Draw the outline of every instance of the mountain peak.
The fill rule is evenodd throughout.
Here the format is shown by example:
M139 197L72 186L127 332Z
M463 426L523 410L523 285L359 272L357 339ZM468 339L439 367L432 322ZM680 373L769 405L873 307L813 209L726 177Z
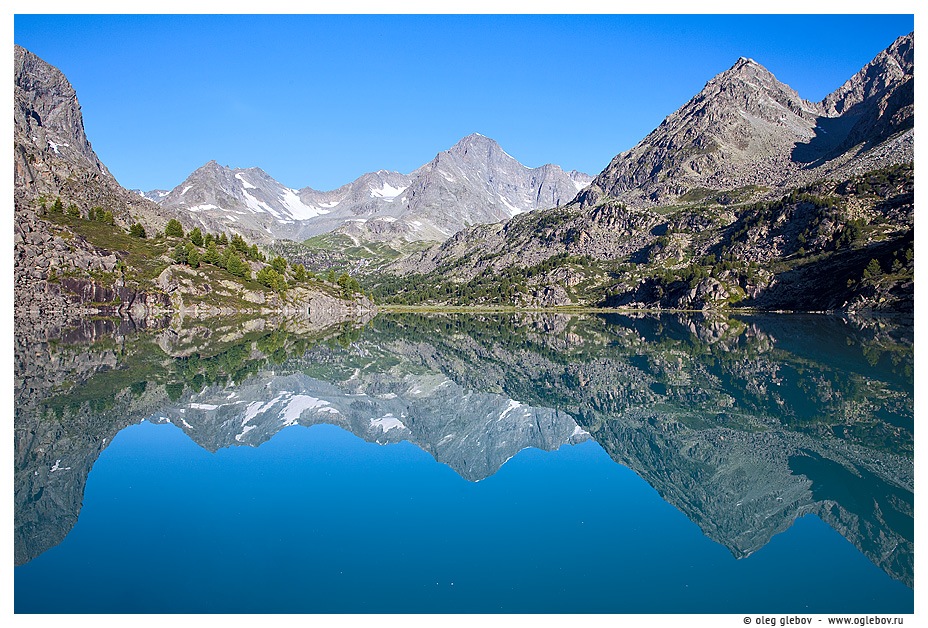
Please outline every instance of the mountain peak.
M499 144L494 140L479 133L473 133L458 141L450 150L449 152L455 152L467 149L473 147L492 147L499 148Z
M736 82L742 85L747 84L762 87L767 89L772 88L779 89L783 88L789 89L786 85L777 80L773 74L765 67L753 59L741 56L733 66L710 81L707 86Z
M198 170L220 170L227 169L222 166L214 159L212 159L199 168Z

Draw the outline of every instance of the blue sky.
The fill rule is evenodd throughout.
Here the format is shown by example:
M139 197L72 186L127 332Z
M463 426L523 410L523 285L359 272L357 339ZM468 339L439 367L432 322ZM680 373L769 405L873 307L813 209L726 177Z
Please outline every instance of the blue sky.
M384 169L410 172L473 131L493 138L527 167L551 163L596 174L618 153L631 147L740 56L752 57L810 101L823 98L899 37L915 29L912 15L509 15L262 15L15 15L13 40L63 71L77 91L89 140L122 186L141 189L172 188L209 159L234 167L258 166L289 187L335 188L369 171Z

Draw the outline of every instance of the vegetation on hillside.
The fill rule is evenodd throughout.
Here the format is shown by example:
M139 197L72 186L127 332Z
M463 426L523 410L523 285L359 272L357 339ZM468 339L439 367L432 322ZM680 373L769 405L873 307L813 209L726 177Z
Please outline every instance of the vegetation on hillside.
M39 215L53 225L53 233L68 241L79 238L103 254L112 253L119 259L112 270L90 270L64 265L50 268L48 275L49 281L59 281L65 277L90 279L104 286L125 286L141 293L157 293L162 291L157 278L170 266L177 265L196 270L191 279L197 287L196 293L189 295L189 301L235 306L236 302L223 299L208 287L210 283L233 281L250 290L268 290L281 295L298 286L312 287L336 295L354 299L359 293L360 287L356 279L344 273L335 276L314 274L298 263L292 264L277 254L269 260L256 244L249 243L239 234L203 233L198 227L186 232L180 223L172 218L162 232L150 235L138 221L125 230L114 223L112 214L96 207L83 210L73 203L65 207L61 199L38 198ZM237 305L247 308L249 304L241 303Z
M751 201L756 188L731 191L692 190L679 200L692 202L654 210L630 210L622 206L610 209L631 217L627 226L599 233L588 226L596 221L599 208L590 209L587 216L563 207L521 216L506 225L507 245L524 248L532 254L520 255L474 242L463 255L447 258L432 272L400 275L383 271L365 274L361 281L379 301L407 305L474 305L519 306L543 304L548 295L558 292L561 304L609 307L636 306L694 309L725 307L750 307L816 310L814 295L796 295L827 276L832 283L819 300L834 309L851 302L906 309L914 276L913 205L913 164L902 164L869 172L838 183L822 182L797 188L773 200ZM631 253L613 257L583 254L585 241L588 250L605 249L595 238L612 238L635 244Z

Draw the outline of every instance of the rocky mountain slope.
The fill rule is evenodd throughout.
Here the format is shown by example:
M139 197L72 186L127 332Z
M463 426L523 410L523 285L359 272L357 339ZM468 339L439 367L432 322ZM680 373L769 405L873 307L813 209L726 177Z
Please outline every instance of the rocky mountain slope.
M517 216L504 223L477 226L457 233L442 244L400 260L368 280L375 293L399 303L622 306L697 309L733 306L805 310L882 309L911 310L914 269L912 244L914 212L912 62L912 36L902 37L822 103L807 103L754 61L743 59L708 83L707 87L629 152L622 153L568 205Z
M525 167L501 149L495 141L474 133L408 175L383 170L363 175L356 180L333 191L318 191L307 187L297 190L282 185L259 168L231 169L211 161L194 172L185 181L164 196L153 192L145 194L167 208L189 214L190 220L208 230L226 229L260 242L282 239L301 241L308 237L333 231L366 241L441 241L465 226L503 220L527 211L564 204L593 179L577 171L567 172L551 164L532 169Z
M152 232L162 228L173 215L141 197L122 188L96 155L84 131L81 109L74 89L60 71L20 46L14 46L14 194L17 211L22 214L34 209L29 202L41 196L52 198L59 196L84 207L101 206L112 213L117 224L127 226L139 220Z
M807 102L754 60L741 58L731 68L709 81L704 89L630 150L619 154L578 198L583 207L595 205L606 196L634 205L671 203L695 188L730 190L749 187L780 188L795 186L828 177L845 178L874 168L912 160L914 45L912 34L901 37L837 90L818 103ZM893 142L870 154L877 146L897 134Z
M225 234L187 232L173 216L185 217L121 187L97 157L86 136L76 92L61 72L18 45L14 51L14 303L17 325L36 325L48 316L63 316L77 312L148 316L162 311L205 316L223 312L268 310L298 312L318 323L330 315L329 325L369 309L372 304L352 291L347 279L340 285L311 277L281 260L273 271L267 270L266 256L240 238L229 241Z

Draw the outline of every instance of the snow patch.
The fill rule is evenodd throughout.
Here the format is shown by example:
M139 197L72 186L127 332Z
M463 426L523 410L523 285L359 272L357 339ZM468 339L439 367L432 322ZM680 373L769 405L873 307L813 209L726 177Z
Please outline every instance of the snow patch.
M242 425L244 425L260 414L266 411L283 398L285 394L281 394L270 401L262 404L262 402L258 401L253 402L246 406L246 414L242 421Z
M206 211L214 209L222 209L216 205L210 204L199 204L201 205L196 205L188 208L187 211L192 212Z
M241 173L237 173L236 175L235 173L235 178L242 182L243 188L248 189L256 189L256 187L245 180Z
M370 190L370 196L373 198L383 198L391 202L400 194L405 190L407 186L396 188L385 182L382 187Z
M513 216L524 212L524 210L516 207L509 202L506 198L501 195L503 194L498 194L498 197L503 203L510 211Z
M391 392L392 393L387 393L379 395L377 395L378 398L387 400L396 398L397 396L396 394Z
M385 433L393 429L405 429L406 427L402 422L391 413L389 413L384 416L379 418L370 420L371 427L380 427L383 433Z
M304 411L314 409L320 409L331 404L329 402L306 395L294 395L282 413L282 417L287 425L294 423Z
M583 429L578 425L576 425L570 437L572 438L577 436L584 435L590 435L588 434L590 433Z
M329 213L329 210L323 209L310 205L304 204L293 190L285 188L279 196L281 202L290 214L292 218L299 220L303 220Z
M49 146L53 149L56 154L60 154L58 148L59 146L63 146L67 147L70 145L66 143L57 143L47 138L47 142Z
M192 186L187 185L182 191L180 195L182 196L186 194L192 187Z
M526 407L522 403L512 400L510 400L507 405L507 407L500 415L498 420L501 420L515 410L521 408Z
M282 218L282 216L265 202L258 199L245 190L242 191L247 205L249 209L256 213L269 213L276 218Z
M54 465L50 470L50 472L55 472L61 470L69 470L72 468L70 467L60 467L61 459L57 459L55 464Z
M250 431L256 427L252 425L246 425L241 433L236 435L235 438L237 441L242 442L243 437Z
M217 410L220 406L212 404L192 403L188 406L192 409L207 410Z
M183 425L185 427L189 429L194 429L194 427L187 422L182 418L181 417L181 422Z

